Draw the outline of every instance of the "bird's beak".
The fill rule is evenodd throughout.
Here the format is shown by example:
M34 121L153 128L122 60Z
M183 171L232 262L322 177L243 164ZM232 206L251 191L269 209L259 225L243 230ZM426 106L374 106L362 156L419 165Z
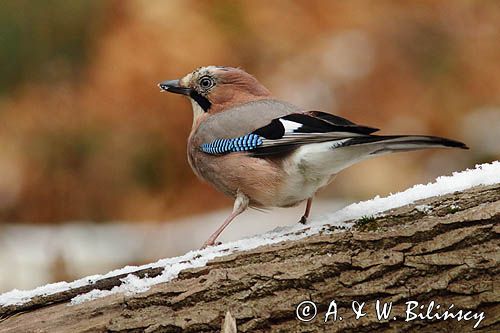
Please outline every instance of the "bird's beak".
M185 95L189 95L192 89L188 88L182 87L180 85L180 81L178 80L169 80L159 83L158 85L162 91Z

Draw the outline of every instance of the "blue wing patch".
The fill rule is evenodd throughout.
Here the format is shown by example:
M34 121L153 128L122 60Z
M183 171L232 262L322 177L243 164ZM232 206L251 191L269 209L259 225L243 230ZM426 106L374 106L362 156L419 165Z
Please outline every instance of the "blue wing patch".
M200 147L203 152L210 154L222 154L232 152L246 151L254 149L263 144L262 138L256 134L248 134L241 137L226 139L217 139L209 143L202 144Z

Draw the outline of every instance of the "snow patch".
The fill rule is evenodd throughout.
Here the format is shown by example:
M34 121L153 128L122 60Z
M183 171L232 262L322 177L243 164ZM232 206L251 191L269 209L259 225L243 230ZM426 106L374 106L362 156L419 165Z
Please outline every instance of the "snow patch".
M489 185L500 183L500 162L496 161L489 164L477 165L475 169L461 172L456 172L451 176L437 178L435 182L424 185L417 185L403 192L397 193L384 198L377 197L371 200L352 204L336 212L314 219L310 225L305 226L297 224L284 228L279 228L264 234L216 246L201 250L191 251L182 256L160 260L155 263L141 266L129 266L101 275L90 276L70 283L62 282L47 285L31 290L14 290L0 295L0 306L19 305L30 301L33 297L48 295L91 284L101 279L127 274L120 285L108 290L101 290L95 289L87 293L76 296L70 301L72 305L118 293L132 294L146 291L154 285L172 280L184 269L202 267L210 260L239 251L249 250L264 245L274 244L285 241L300 239L320 232L325 230L324 224L345 228L353 224L345 222L358 219L364 216L380 216L381 212L408 204L420 199L447 194L480 185ZM143 269L163 267L163 272L159 276L140 278L129 273Z
M415 206L415 209L420 212L427 214L431 212L433 207L429 205L425 204L421 204L423 205L419 205Z
M490 185L500 183L500 161L495 161L488 164L476 165L475 169L470 169L460 172L455 172L450 176L442 176L437 178L435 182L424 185L416 185L411 188L401 192L382 198L378 196L371 200L361 202L350 205L331 214L328 214L314 219L313 223L329 224L356 219L362 216L369 216L378 214L384 211L403 206L425 198L443 195L481 185Z

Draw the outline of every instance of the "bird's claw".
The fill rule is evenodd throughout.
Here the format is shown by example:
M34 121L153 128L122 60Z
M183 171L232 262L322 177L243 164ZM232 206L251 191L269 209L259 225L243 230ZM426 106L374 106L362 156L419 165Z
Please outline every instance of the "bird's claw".
M222 244L223 243L219 241L217 242L212 241L208 241L203 244L203 246L199 249L201 250L206 249L208 247L213 246L217 246Z

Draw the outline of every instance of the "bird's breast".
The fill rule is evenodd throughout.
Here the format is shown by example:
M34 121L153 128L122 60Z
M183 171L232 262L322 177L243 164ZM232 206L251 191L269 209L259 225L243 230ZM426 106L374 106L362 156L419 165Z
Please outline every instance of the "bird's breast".
M188 143L188 157L189 163L196 175L200 178L212 184L220 191L234 198L238 190L244 193L250 200L251 205L257 207L286 207L295 205L306 199L295 195L291 195L284 190L287 183L287 174L281 167L279 162L268 159L253 157L245 153L232 153L221 155L213 155L202 152L199 148L199 144L195 137Z

